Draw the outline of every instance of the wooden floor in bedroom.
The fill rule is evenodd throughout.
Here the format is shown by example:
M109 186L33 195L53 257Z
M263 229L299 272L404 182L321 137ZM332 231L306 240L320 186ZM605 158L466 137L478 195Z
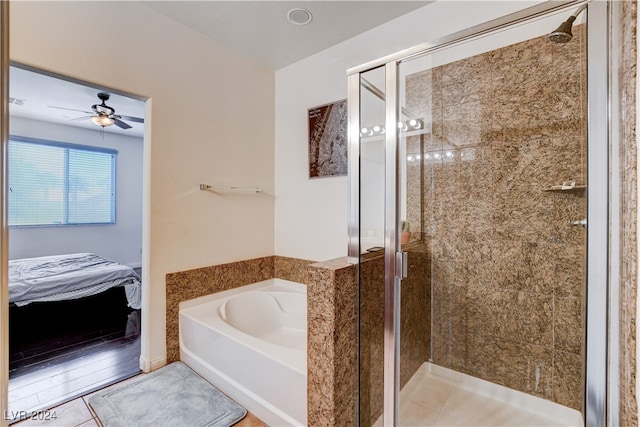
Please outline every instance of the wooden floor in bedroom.
M9 414L24 411L28 413L33 411L49 409L62 403L124 379L139 373L140 337L129 340L120 338L116 340L92 346L48 360L13 371L9 383Z
M46 318L51 315L49 305L43 312L36 307L23 311L10 312L10 329L13 335L10 339L9 415L48 409L139 373L140 341L140 310L109 310L111 314L101 313L93 316L93 320L99 319L99 325L93 323L86 313L64 321L50 317L48 323ZM54 306L60 315L70 310L77 314L81 310L68 305ZM95 302L102 306L113 306L114 301L101 299ZM37 331L33 325L42 325ZM41 328L47 333L39 333ZM51 329L59 332L51 334Z

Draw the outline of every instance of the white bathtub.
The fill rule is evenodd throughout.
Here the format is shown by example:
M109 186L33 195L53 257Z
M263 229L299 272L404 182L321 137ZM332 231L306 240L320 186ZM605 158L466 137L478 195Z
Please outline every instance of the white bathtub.
M272 279L179 303L179 335L181 360L221 390L269 425L307 425L307 378L306 359L307 325L306 285L279 279Z

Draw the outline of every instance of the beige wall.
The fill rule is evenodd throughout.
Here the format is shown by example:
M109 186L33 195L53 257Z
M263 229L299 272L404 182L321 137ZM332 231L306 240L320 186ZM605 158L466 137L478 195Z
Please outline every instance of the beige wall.
M11 7L11 60L149 98L152 106L145 128L145 211L148 227L144 235L145 305L143 356L147 365L161 366L165 359L165 273L273 254L274 108L274 73L205 37L169 20L139 3L124 2L12 2ZM259 195L218 195L197 190L201 183L262 186L266 193Z

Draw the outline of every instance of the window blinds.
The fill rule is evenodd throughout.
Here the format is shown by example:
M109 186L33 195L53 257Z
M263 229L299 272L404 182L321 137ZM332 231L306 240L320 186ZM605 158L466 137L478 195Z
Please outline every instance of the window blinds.
M84 224L115 224L115 181L116 151L102 148L15 137L11 137L9 143L9 191L8 210L10 226L74 225Z

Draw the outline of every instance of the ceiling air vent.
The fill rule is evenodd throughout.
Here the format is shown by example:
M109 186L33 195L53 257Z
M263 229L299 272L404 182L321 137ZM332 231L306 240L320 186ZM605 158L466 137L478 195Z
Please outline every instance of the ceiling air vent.
M15 98L11 97L9 97L9 104L22 105L24 105L25 101L24 99Z
M309 24L312 20L312 14L308 10L300 8L294 8L288 12L287 18L289 22L295 25L305 25Z

